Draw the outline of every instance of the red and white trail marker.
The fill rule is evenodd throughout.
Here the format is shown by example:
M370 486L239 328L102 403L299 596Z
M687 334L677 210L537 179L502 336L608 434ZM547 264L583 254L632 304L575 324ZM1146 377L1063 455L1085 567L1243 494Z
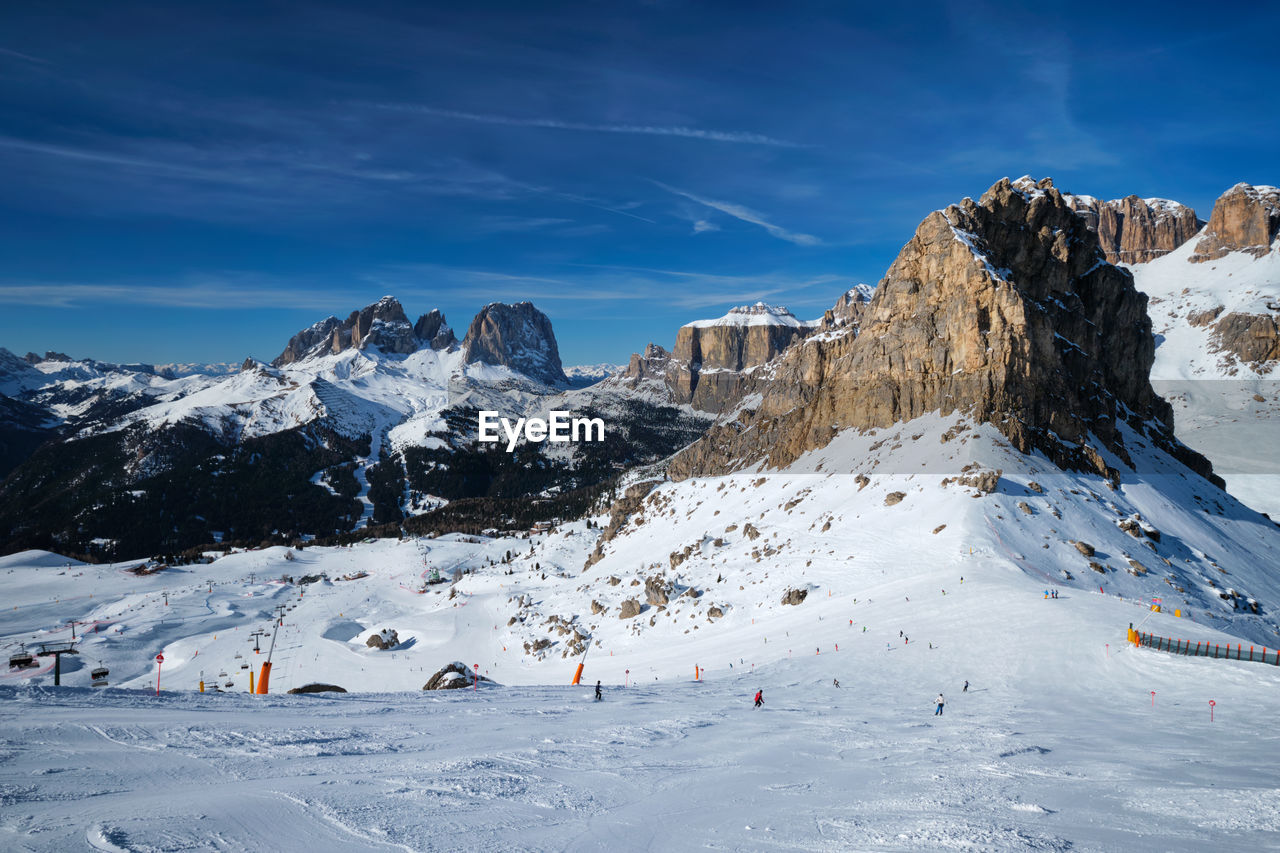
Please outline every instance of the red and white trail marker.
M1211 724L1214 720L1214 709L1216 705L1216 700L1209 700L1209 703L1211 715Z
M160 670L164 660L164 657L162 653L158 653L155 658L157 662L157 678L156 695L159 696L160 690Z

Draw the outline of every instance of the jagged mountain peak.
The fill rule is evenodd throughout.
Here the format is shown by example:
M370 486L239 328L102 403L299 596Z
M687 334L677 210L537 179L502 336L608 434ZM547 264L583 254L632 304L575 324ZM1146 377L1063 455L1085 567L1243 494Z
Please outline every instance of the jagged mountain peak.
M485 306L473 319L462 342L463 362L468 365L479 364L504 367L544 384L561 388L569 384L560 359L557 342L549 318L528 300L512 304L493 302Z
M343 321L332 315L295 334L280 355L270 363L278 367L325 355L334 354L350 349L367 349L373 346L387 353L408 354L428 346L434 349L445 349L456 341L438 308L420 317L416 324L410 323L401 303L393 296L388 295L371 304L353 312Z
M1204 224L1192 208L1173 200L1155 197L1145 198L1132 194L1119 199L1102 200L1090 195L1063 194L1063 198L1098 236L1101 247L1108 261L1114 264L1132 264L1145 263L1166 255L1193 238Z

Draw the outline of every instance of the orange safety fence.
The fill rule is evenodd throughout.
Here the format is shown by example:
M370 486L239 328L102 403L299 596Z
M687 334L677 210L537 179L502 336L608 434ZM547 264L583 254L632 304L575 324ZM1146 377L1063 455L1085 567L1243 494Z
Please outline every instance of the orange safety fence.
M1259 648L1251 645L1246 649L1243 644L1223 644L1163 637L1130 629L1128 639L1134 646L1145 647L1173 654L1265 663L1280 666L1280 651L1265 647Z

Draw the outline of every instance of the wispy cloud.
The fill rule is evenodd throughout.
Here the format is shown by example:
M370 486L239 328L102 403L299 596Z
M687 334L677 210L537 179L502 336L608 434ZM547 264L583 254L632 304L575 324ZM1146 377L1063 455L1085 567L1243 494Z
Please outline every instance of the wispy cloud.
M522 117L476 113L436 108L423 105L391 103L378 103L369 105L376 108L486 124L606 133L633 134L679 137L719 142L793 148L810 147L803 144L754 132L710 130L683 126L576 122L542 117Z
M557 273L532 272L526 274L484 269L450 267L428 264L411 264L385 268L365 277L377 289L419 299L447 301L472 301L481 293L485 299L504 301L532 300L536 303L570 303L591 314L593 304L661 304L691 311L759 301L782 302L793 307L829 307L853 279L847 276L824 274L805 277L779 273L739 276L694 271L609 265L576 264ZM422 290L420 282L425 279L434 282L429 290Z
M51 63L47 60L10 49L4 48L0 48L0 56L6 56L16 58L26 62L42 65L50 65Z
M693 229L694 233L701 233L711 231L719 231L720 227L704 219L700 219L693 223Z
M330 305L353 305L367 297L354 292L320 291L298 286L297 282L282 281L270 284L241 276L232 275L227 278L195 276L173 285L138 284L130 282L114 282L90 284L51 282L0 282L0 304L31 306L43 308L85 308L93 306L127 305L165 307L180 309L209 309L242 310L248 308L315 308L326 311Z
M705 198L655 181L656 185L668 192L707 207L721 212L745 222L759 226L776 238L804 246L813 246L821 243L820 239L812 235L790 231L768 221L760 214L742 205Z

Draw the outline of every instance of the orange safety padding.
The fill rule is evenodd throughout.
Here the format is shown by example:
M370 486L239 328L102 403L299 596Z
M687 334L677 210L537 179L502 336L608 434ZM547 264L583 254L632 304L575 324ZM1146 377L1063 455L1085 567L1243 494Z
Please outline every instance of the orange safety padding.
M269 660L262 665L256 692L263 695L268 694L269 680L272 663Z

